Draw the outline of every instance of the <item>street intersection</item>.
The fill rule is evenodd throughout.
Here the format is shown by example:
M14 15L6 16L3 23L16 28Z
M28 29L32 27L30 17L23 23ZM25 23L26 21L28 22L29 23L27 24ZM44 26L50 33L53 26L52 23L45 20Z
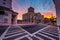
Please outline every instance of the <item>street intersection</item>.
M17 26L9 26L5 31L0 37L1 40L59 40L59 36L58 33L59 35L58 31L58 27L49 25L45 25L37 24L39 25L34 24L36 25L25 25L19 26L21 25Z

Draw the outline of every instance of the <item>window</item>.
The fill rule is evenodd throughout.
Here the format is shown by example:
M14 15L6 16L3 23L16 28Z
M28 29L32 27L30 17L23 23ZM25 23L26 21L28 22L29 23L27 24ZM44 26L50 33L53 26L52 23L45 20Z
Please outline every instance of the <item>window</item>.
M8 16L8 14L6 13L3 15Z
M2 0L5 1L7 0Z
M4 15L4 11L0 11L0 15Z
M8 19L6 17L4 20L4 23L8 23Z
M4 2L7 0L3 0L3 4L7 4Z

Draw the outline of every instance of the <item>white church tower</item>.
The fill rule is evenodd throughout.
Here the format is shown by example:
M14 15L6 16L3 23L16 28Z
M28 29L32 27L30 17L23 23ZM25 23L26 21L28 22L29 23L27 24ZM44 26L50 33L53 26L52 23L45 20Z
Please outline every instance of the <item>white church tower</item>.
M14 12L12 9L12 0L0 0L0 25L8 25L13 24L17 24L17 14L19 13Z

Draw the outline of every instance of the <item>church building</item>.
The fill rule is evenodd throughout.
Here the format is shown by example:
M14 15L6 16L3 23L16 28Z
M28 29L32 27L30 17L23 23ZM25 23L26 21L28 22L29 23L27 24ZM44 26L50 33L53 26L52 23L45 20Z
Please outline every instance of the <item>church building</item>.
M29 7L28 10L28 12L23 14L23 20L26 24L26 22L31 23L44 23L44 16L40 14L42 13L35 13L34 8L33 7Z

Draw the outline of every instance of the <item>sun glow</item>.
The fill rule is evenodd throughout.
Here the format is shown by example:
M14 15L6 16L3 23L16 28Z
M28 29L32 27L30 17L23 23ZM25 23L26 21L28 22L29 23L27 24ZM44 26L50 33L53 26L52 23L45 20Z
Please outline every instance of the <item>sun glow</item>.
M13 10L16 11L18 13L17 19L22 20L22 15L27 12L27 8L30 7L29 5L32 5L35 9L37 13L37 11L41 12L41 14L43 14L44 15L44 18L51 18L51 13L53 13L53 17L56 18L56 12L55 11L52 11L52 12L46 12L46 13L43 13L43 11L49 11L47 9L49 9L50 5L47 4L49 3L49 0L48 3L46 3L46 5L47 6L45 10L42 9L45 7L43 5L44 2L45 0L41 2L41 1L40 2L36 0L37 1L36 3L35 3L35 0L33 1L33 4L30 3L29 1L26 1L24 2L24 1L20 0L19 1L13 0L13 3L12 4L13 6L12 7L13 7ZM52 3L51 6L52 8L50 8L50 11L52 10L55 10L54 7L53 3L50 1ZM38 4L37 2L39 2ZM26 5L24 3L26 3ZM21 1L19 2L19 1ZM41 3L39 4L39 3ZM34 5L36 5L34 6ZM35 3L35 4L34 4ZM41 5L42 4L42 5ZM37 6L36 6L37 5Z
M47 12L43 14L44 16L44 18L51 18L53 16L55 19L56 17L56 12L54 11L52 12Z

